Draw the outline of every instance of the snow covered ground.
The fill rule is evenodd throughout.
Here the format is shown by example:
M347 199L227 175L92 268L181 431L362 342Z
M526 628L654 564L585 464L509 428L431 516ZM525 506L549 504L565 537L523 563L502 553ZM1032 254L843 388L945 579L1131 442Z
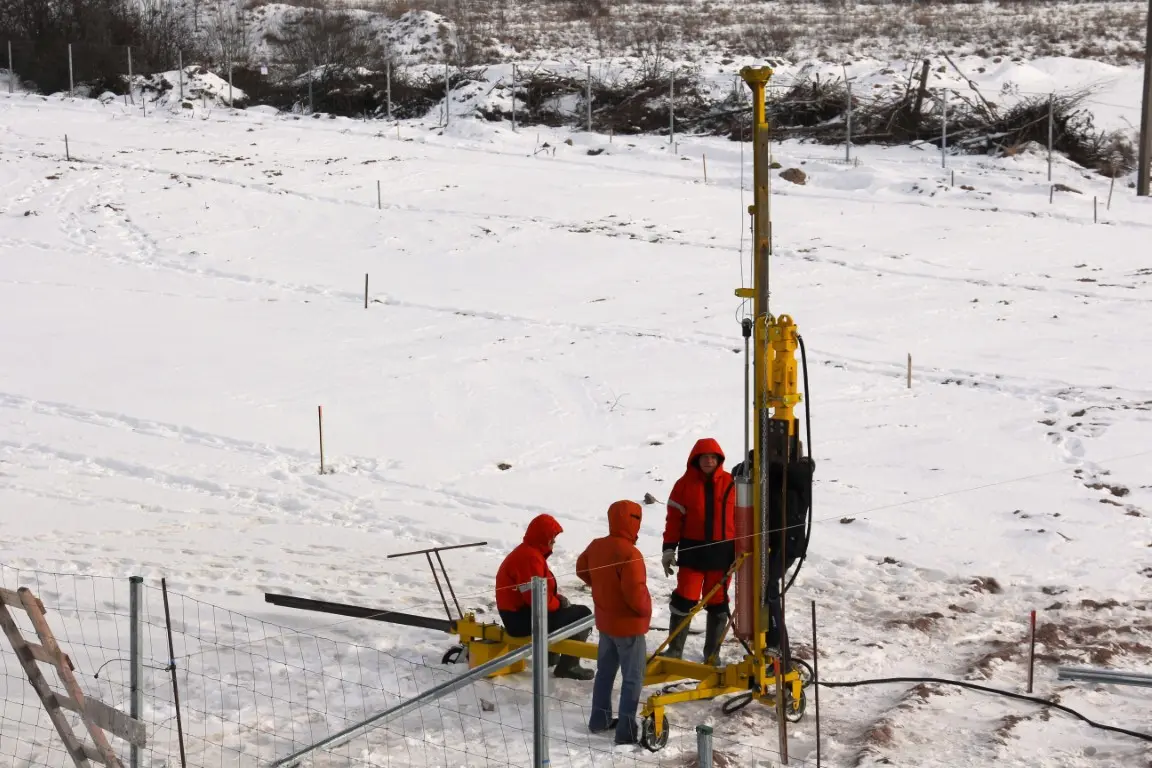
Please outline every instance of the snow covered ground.
M0 562L15 569L167 580L171 589L246 614L370 646L381 652L438 660L449 639L438 634L268 607L261 593L274 591L438 615L439 601L428 573L387 553L484 540L488 545L445 555L463 604L491 613L494 570L534 515L549 511L566 527L552 562L562 588L581 601L574 558L604 527L604 511L615 498L665 497L696 438L713 435L735 456L742 440L740 306L732 291L749 280L745 231L750 167L742 145L721 140L620 139L459 120L445 132L433 124L297 119L256 110L139 111L114 102L0 95ZM1097 720L1148 732L1145 689L1058 683L1057 663L1092 663L1147 673L1152 665L1152 491L1147 472L1152 451L1151 204L1118 178L1108 209L1109 181L1057 160L1053 179L1078 191L1050 194L1043 154L940 159L932 150L864 148L848 166L839 147L776 146L776 160L809 175L804 187L774 180L773 311L793 314L808 345L817 483L811 557L789 596L793 636L807 645L809 600L819 602L822 678L837 681L900 675L950 677L1022 692L1028 612L1037 609L1042 632L1036 689ZM1134 766L1152 764L1149 745L1022 702L949 688L885 685L821 691L825 765ZM713 702L672 710L681 738L651 760L687 761L695 723L713 722L730 761L770 764L776 744L774 715L755 705L728 719ZM663 507L648 506L640 544L662 620L673 583L658 571ZM792 759L815 761L814 721L790 728ZM318 474L316 406L324 405L327 474ZM588 684L558 682L556 695L577 703L591 696ZM528 676L503 682L526 691Z

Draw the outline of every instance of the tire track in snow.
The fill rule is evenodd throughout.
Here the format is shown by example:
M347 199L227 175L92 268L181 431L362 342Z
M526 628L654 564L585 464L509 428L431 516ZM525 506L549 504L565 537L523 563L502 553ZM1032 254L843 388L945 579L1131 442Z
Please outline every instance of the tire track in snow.
M275 467L266 474L278 483L293 478L303 485L297 490L314 502L364 504L374 501L331 488L321 478L306 474L289 474L282 466L286 464L304 464L311 468L318 463L318 454L210 433L184 426L133 417L117 413L80 408L66 404L40 401L18 395L0 392L0 407L66 419L94 426L119 430L191 445L227 451L273 462ZM230 501L257 498L269 492L253 489L235 488L151 469L144 466L116 460L95 458L75 453L59 451L49 446L0 441L0 446L16 451L25 448L74 464L93 465L112 474L155 480L161 484L180 490L190 490ZM356 467L348 473L386 486L436 495L475 510L494 509L515 509L533 515L556 510L544 506L504 502L500 500L445 488L400 480L385 473L377 460L365 457L346 456L344 460ZM273 503L270 508L293 512L304 512L306 505L299 500L287 499L283 504ZM382 499L389 501L435 506L434 502L409 499ZM349 508L348 513L357 513L357 508Z

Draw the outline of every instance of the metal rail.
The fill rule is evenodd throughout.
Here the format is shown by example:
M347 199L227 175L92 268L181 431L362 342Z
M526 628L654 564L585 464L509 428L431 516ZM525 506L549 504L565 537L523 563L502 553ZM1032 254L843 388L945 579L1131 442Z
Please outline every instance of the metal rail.
M1106 669L1086 668L1058 667L1058 680L1074 680L1107 684L1128 685L1143 687L1152 687L1152 675Z
M265 593L265 601L277 606L307 610L357 618L369 619L404 626L414 627L451 633L455 630L454 622L438 618L420 616L384 609L377 609L278 594Z
M337 748L368 730L378 727L427 703L452 693L480 678L527 657L533 652L530 644L484 663L455 678L432 688L407 701L398 704L356 724L270 764L268 768L282 768L296 765L302 760L325 748ZM593 626L595 619L592 615L556 631L547 636L549 645L569 638Z

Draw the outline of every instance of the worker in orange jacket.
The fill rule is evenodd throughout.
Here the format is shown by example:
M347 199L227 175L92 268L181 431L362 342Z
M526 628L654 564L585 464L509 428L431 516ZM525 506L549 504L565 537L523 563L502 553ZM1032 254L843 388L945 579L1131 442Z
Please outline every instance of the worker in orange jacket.
M705 438L697 441L690 454L685 473L676 482L668 498L662 562L666 577L674 573L673 564L679 565L676 587L670 599L670 632L674 631L706 593L719 583L723 583L706 605L707 620L703 658L707 664L719 649L719 642L730 616L727 572L735 560L735 497L732 475L723 469L725 457L716 439ZM688 632L687 628L672 638L663 655L681 658Z
M598 655L589 726L590 731L599 732L614 729L616 744L632 744L638 741L636 714L646 666L645 636L650 626L652 605L646 582L646 568L642 555L635 546L642 519L642 508L634 501L622 500L612 504L608 511L609 536L593 540L577 560L577 576L591 587L599 639ZM617 719L612 717L612 691L618 669L622 679Z
M592 611L583 605L573 604L564 596L558 593L556 580L547 563L553 551L556 538L564 530L552 515L542 514L530 521L522 543L506 556L496 575L496 603L505 629L511 637L529 637L532 633L531 592L526 589L534 576L547 578L548 629L550 633L591 615ZM581 666L578 657L562 655L555 659L555 677L582 680L591 680L595 672ZM590 629L573 636L575 640L586 641L591 633Z

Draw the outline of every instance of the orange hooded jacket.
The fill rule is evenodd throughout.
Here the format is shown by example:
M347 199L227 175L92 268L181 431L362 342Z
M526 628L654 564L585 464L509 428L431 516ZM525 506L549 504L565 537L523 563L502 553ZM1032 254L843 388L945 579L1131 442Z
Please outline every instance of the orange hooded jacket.
M711 438L704 438L697 441L690 454L685 473L675 484L668 498L663 550L680 548L677 561L680 566L702 571L727 570L735 559L735 498L732 475L723 468L725 457L717 441ZM698 467L698 457L704 454L716 454L720 463L709 477Z
M609 535L592 541L577 561L577 576L591 587L597 628L603 634L619 637L645 635L650 627L652 609L651 598L646 583L646 568L641 554L635 546L642 519L642 508L636 502L624 500L613 503L608 509Z
M548 612L560 609L556 579L547 564L547 559L552 553L550 541L564 530L552 515L542 514L534 518L529 524L522 542L503 561L496 575L496 601L498 610L513 612L529 609L531 605L531 591L520 591L519 586L529 584L533 576L547 577Z

